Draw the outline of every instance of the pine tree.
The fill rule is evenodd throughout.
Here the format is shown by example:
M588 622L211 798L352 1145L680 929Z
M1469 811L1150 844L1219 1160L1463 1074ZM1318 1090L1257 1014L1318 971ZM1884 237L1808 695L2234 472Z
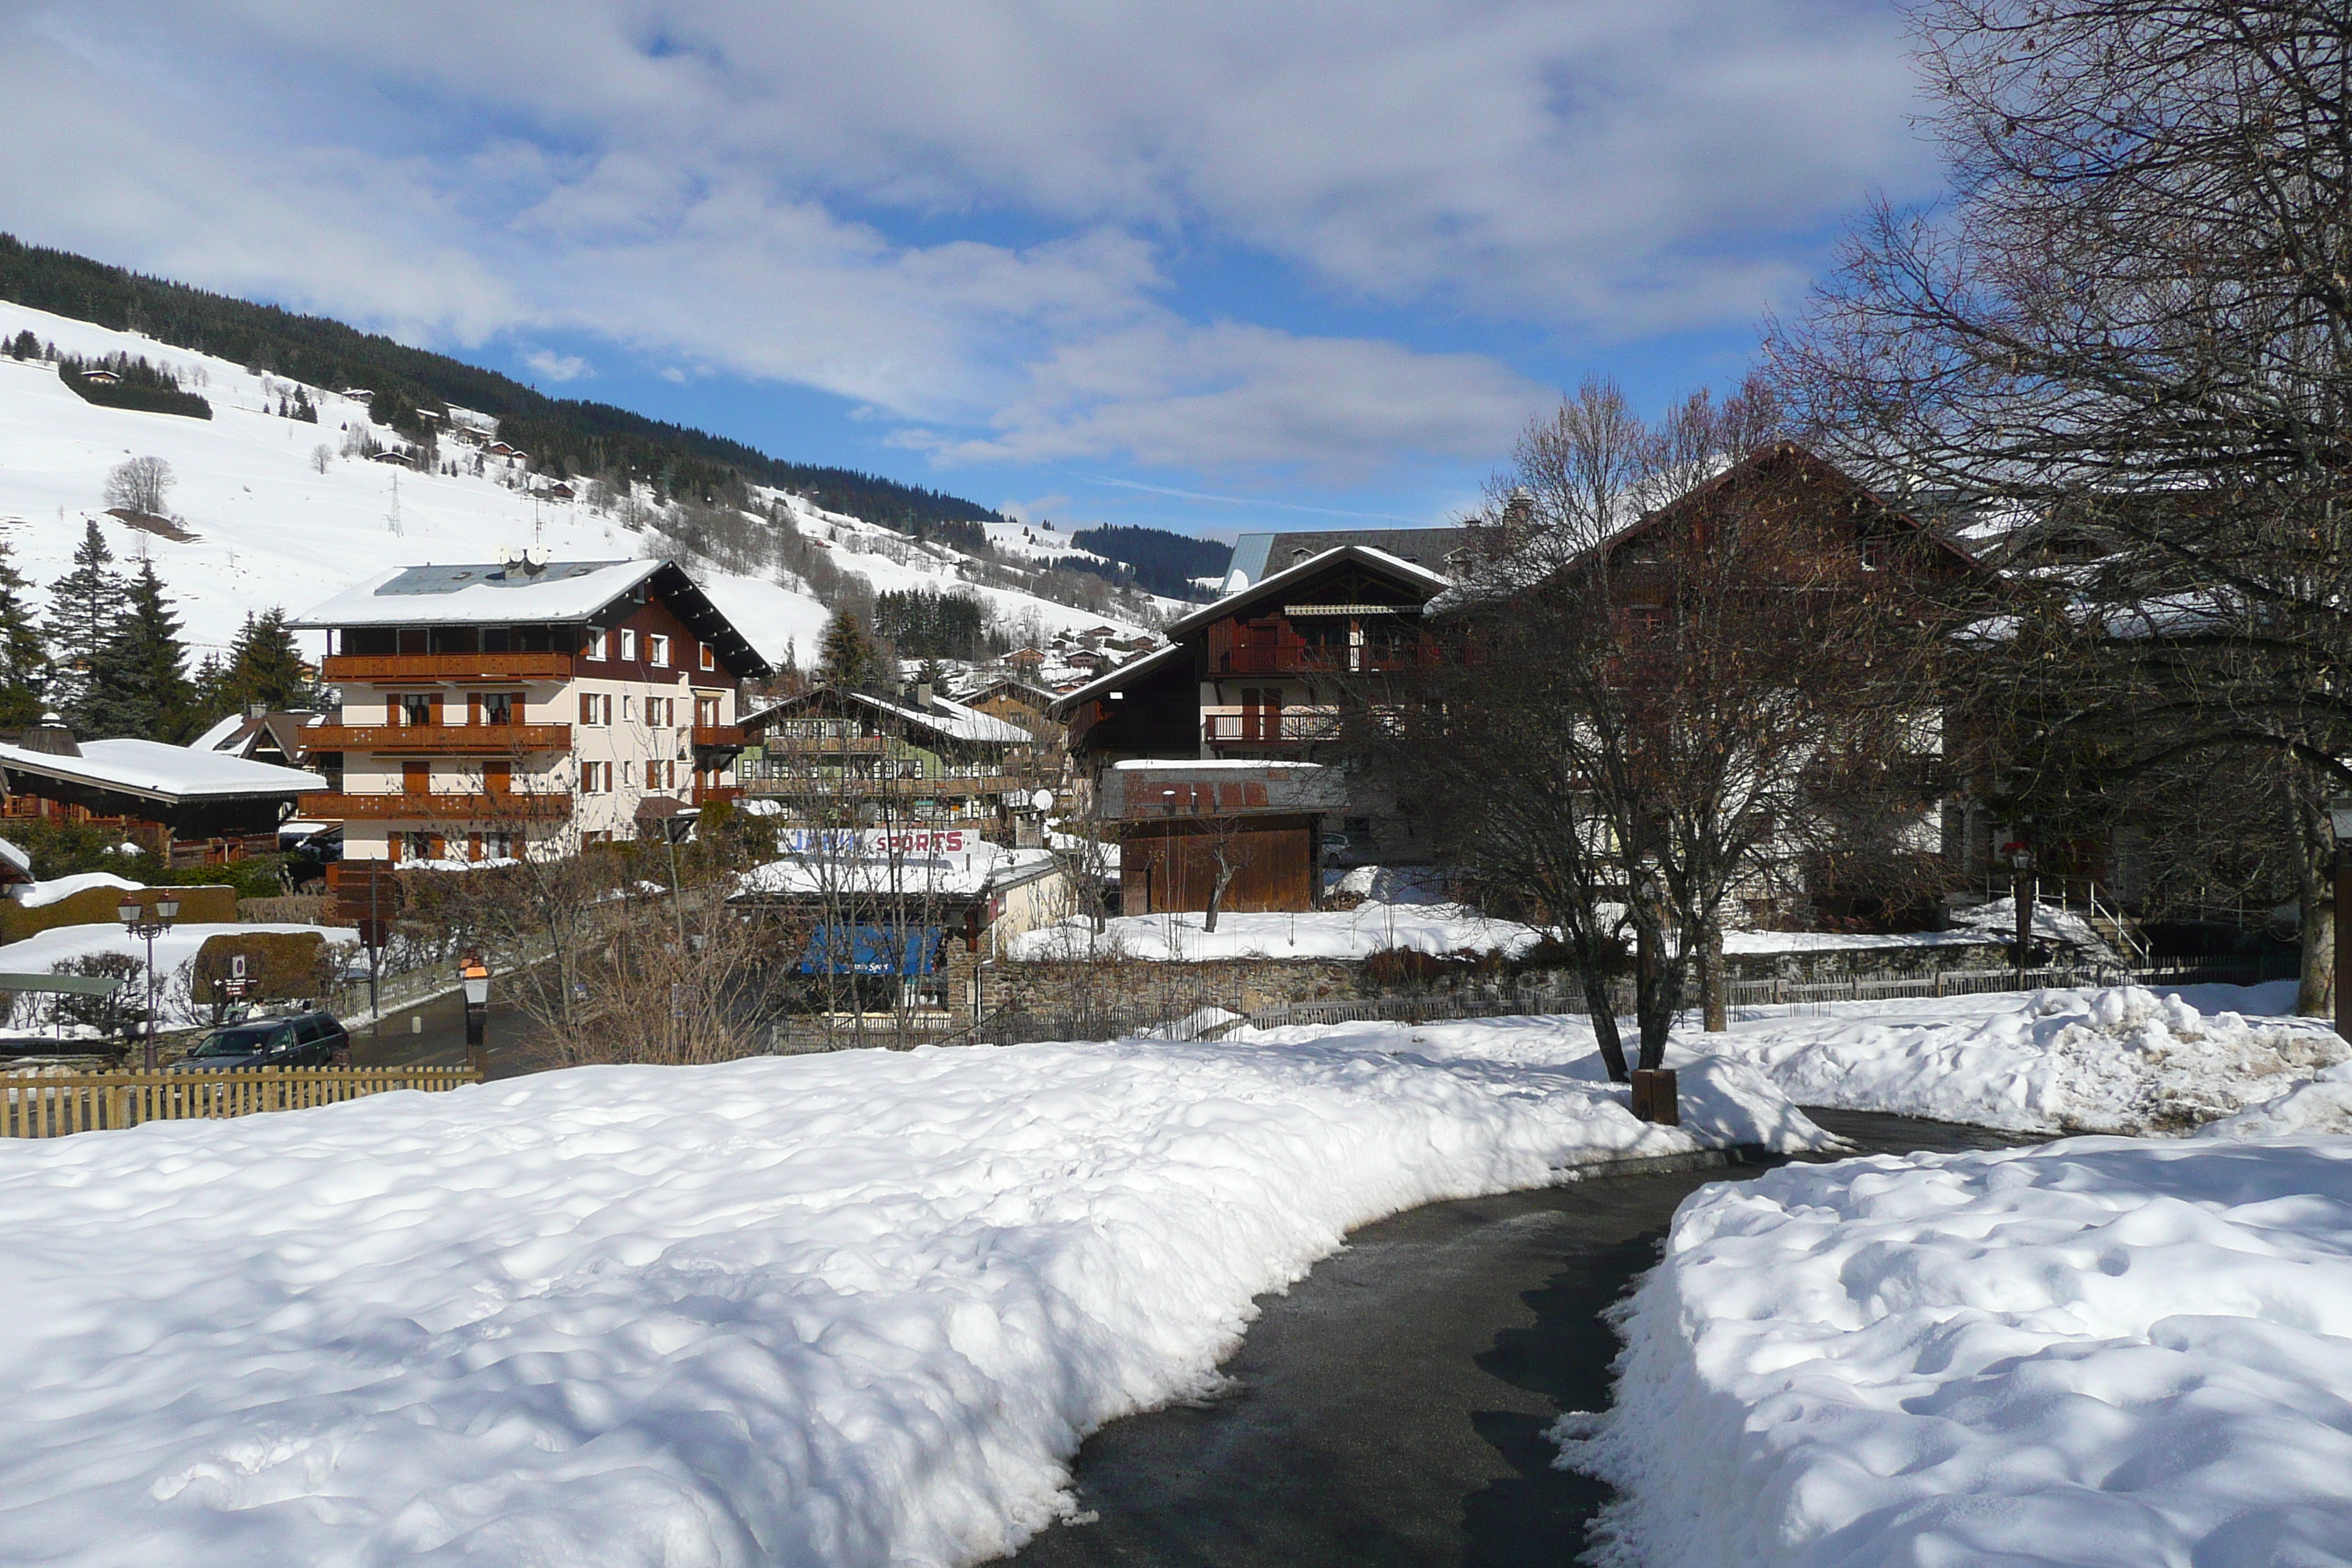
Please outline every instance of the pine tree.
M200 673L198 686L206 717L216 718L257 704L278 710L305 707L314 696L294 634L288 627L285 609L274 606L257 616L248 613L214 685L206 690Z
M74 553L74 568L50 586L50 614L46 626L53 664L52 700L78 726L86 726L83 706L98 654L114 635L123 612L127 590L98 524L88 521L84 539Z
M151 561L142 561L114 632L93 658L89 684L81 704L80 723L89 734L100 737L126 736L174 742L185 742L194 731L194 693L186 676L177 618L173 615Z
M845 607L835 610L824 627L819 654L818 679L822 682L841 689L860 689L876 680L878 664L871 642L855 613Z
M11 563L9 547L0 542L0 728L20 729L37 723L44 711L44 689L47 675L47 660L43 640L26 597L29 584Z

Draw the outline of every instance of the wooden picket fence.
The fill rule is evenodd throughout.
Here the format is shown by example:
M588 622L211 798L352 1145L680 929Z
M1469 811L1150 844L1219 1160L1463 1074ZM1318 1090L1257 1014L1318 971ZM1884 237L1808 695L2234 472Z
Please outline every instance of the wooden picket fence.
M34 1073L0 1074L0 1137L53 1137L90 1131L120 1129L154 1121L223 1118L319 1106L399 1089L441 1091L480 1081L478 1068L440 1067L267 1068L199 1072L110 1072L49 1075Z

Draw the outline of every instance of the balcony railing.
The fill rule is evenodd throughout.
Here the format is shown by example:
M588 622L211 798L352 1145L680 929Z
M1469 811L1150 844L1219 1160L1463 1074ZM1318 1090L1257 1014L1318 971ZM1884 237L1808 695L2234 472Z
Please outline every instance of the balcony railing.
M309 751L439 756L506 756L530 752L569 752L572 743L572 726L564 723L488 725L320 725L300 731Z
M450 653L385 656L329 655L323 661L323 679L388 682L514 679L568 679L573 672L574 658L570 653L533 652Z
M698 749L720 749L741 748L746 742L745 731L741 725L698 725L692 728L691 744Z
M741 799L745 793L742 787L736 785L713 785L697 784L692 791L692 804L698 806L722 802L732 802Z
M1233 708L1203 710L1202 737L1211 745L1246 745L1299 743L1335 740L1339 736L1339 710L1333 707L1300 707L1297 708Z
M568 820L573 813L573 797L568 794L461 793L457 794L394 793L360 794L325 792L302 795L297 807L302 816L324 820L405 820L500 822Z

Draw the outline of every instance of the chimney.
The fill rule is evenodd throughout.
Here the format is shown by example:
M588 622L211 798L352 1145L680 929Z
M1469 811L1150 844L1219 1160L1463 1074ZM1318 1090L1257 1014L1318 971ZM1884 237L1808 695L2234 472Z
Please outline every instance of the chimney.
M71 731L55 711L45 712L39 725L25 732L18 742L22 750L64 756L80 756L80 751Z
M1535 521L1535 502L1531 491L1524 486L1512 490L1503 508L1502 521L1507 536L1515 539L1532 530Z
M933 696L933 686L928 682L919 682L914 687L916 706L922 710L928 712L931 710Z
M249 702L246 709L246 716L248 721L257 721L265 718L268 711L267 702Z

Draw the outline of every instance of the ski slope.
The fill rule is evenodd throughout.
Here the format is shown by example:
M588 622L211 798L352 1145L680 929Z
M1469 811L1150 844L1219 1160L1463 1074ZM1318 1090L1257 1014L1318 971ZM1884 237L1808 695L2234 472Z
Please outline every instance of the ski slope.
M541 547L558 559L617 559L675 552L674 543L580 500L547 502L528 495L520 469L492 460L486 477L434 475L341 455L348 432L369 429L383 446L401 445L393 432L370 425L365 405L320 387L308 389L320 417L316 425L279 417L268 410L297 384L146 338L0 301L0 339L23 331L85 360L123 353L176 371L184 387L212 403L211 421L96 406L73 395L48 363L0 357L0 534L17 570L40 590L66 573L89 520L97 519L119 561L152 557L181 617L193 660L228 643L247 613L280 605L297 614L385 566L494 559L500 548ZM804 535L828 542L840 569L866 576L877 590L963 587L964 562L943 545L919 545L887 530L786 498ZM794 646L804 665L813 657L828 611L793 578L780 582L720 571L708 562L679 556L714 600L772 661ZM167 507L196 538L181 543L105 516L107 472L128 457L161 457L177 477ZM1128 623L1007 589L971 587L1010 623L1031 616L1045 633ZM312 461L318 447L331 449L322 473Z

